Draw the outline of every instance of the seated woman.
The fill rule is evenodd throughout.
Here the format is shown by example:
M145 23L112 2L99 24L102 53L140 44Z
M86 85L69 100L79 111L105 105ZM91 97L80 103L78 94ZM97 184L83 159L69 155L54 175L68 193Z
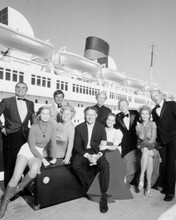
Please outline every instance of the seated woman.
M110 166L110 179L109 188L107 192L108 195L110 195L115 199L129 199L133 198L133 197L129 189L129 186L125 183L126 167L124 160L121 157L121 155L118 149L119 144L121 143L122 135L121 131L118 128L118 130L113 127L115 123L115 114L111 113L109 113L106 120L106 127L107 141L102 141L101 145L100 146L100 150L105 150L105 156ZM88 194L90 194L94 201L94 197L101 194L98 182L98 177L97 175L88 191Z
M56 145L57 143L56 157L62 159L62 163L67 164L69 164L72 155L73 143L74 139L75 127L72 121L72 119L75 115L76 112L74 108L70 105L65 105L61 107L60 113L62 121L62 122L58 123L56 133Z
M142 106L139 111L141 118L142 123L141 123L136 126L136 130L138 138L138 147L141 151L142 154L141 159L141 171L139 181L138 188L141 192L144 186L144 177L146 171L146 184L145 195L147 196L149 195L151 186L155 184L159 175L159 170L160 158L158 150L155 147L157 146L156 139L156 123L150 120L151 116L151 108L148 106Z
M49 121L50 115L50 110L48 106L44 106L39 109L37 114L38 118L35 124L32 125L30 129L28 138L28 142L23 145L20 150L17 156L16 162L13 175L11 179L8 184L1 203L0 210L0 219L4 216L9 202L12 197L25 188L25 186L29 184L36 176L40 172L40 168L43 162L44 167L51 164L43 157L43 151L47 143L51 141L52 153L52 161L50 161L52 164L56 162L56 141L55 128L54 124ZM19 182L27 165L28 165L29 169L28 173L24 177L20 183Z

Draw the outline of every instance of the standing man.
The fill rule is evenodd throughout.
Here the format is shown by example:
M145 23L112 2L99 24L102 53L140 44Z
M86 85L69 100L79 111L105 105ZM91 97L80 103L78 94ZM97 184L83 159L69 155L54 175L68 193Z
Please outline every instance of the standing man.
M3 135L2 134L3 142L3 151L4 173L4 181L5 189L12 176L14 169L17 155L22 145L27 142L27 139L29 130L28 126L30 121L32 125L35 116L34 113L34 103L24 98L28 88L26 84L22 82L18 82L15 87L15 96L8 98L4 98L0 103L0 115L3 114L4 116L5 122L3 126L1 121L0 124L0 128Z
M97 110L98 114L97 120L104 125L105 125L105 122L108 114L112 112L111 111L108 107L104 106L104 104L107 98L107 96L106 92L102 92L104 91L100 92L96 95L97 104L94 106Z
M175 170L176 148L176 103L173 101L165 101L162 94L160 90L153 90L151 93L151 98L156 105L152 111L153 120L154 120L157 126L158 132L158 140L160 143L162 147L162 152L163 174L163 192L165 195L164 201L172 201L175 195Z
M129 110L129 102L125 99L121 99L118 104L119 109L121 112L116 115L116 123L113 128L120 129L123 134L122 143L121 141L122 153L121 152L122 156L123 157L131 151L137 148L137 143L136 126L139 119L139 115L138 111L134 110Z
M96 173L100 172L99 173L99 179L101 194L102 194L100 202L100 213L104 213L108 211L107 198L106 192L107 192L109 185L109 164L104 156L102 152L100 152L99 148L101 141L106 140L106 132L104 126L96 120L97 116L97 111L95 107L89 106L84 111L85 117L85 121L77 126L75 130L74 153L73 161L72 162L72 166L81 182L86 192L91 183L90 179L87 172L90 166L95 169Z
M53 94L53 96L55 103L53 103L53 104L50 108L51 113L51 117L52 123L53 121L56 126L57 124L57 122L61 122L61 117L59 113L60 113L60 110L62 106L62 104L64 97L64 93L60 90L56 90Z

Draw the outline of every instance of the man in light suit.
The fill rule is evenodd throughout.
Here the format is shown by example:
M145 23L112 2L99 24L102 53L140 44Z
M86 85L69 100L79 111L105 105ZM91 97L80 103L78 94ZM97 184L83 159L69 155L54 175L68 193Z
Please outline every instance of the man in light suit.
M165 101L162 94L159 90L155 90L151 91L151 98L156 105L152 111L153 120L154 120L157 126L158 132L158 141L159 141L162 148L160 151L162 158L162 163L163 169L161 175L163 175L163 189L162 193L166 194L165 195L164 201L172 201L175 195L175 173L176 145L176 102L172 101Z
M116 123L113 128L120 129L123 134L122 143L121 141L122 153L122 157L123 157L131 151L137 148L137 143L136 126L139 119L139 113L135 110L129 110L129 104L127 100L125 99L121 99L118 104L119 108L121 112L116 115Z
M104 105L105 102L107 98L107 96L106 92L102 91L100 92L96 95L97 104L94 107L96 108L98 113L97 120L104 125L105 125L105 122L108 114L111 113L111 109L110 109Z
M60 113L60 110L62 106L62 104L64 97L64 93L60 90L56 90L53 94L53 96L55 103L52 103L54 104L50 107L51 115L51 120L56 126L57 124L57 122L61 122L61 117L59 113Z
M99 178L101 194L102 194L100 202L100 213L104 213L108 211L107 198L106 193L108 189L109 185L109 164L103 154L99 149L99 144L100 146L101 141L106 140L106 132L104 126L100 122L96 121L97 115L97 111L95 107L91 106L84 110L85 117L85 121L77 126L76 127L75 132L74 149L73 147L74 153L73 159L72 166L81 182L86 192L91 183L91 181L88 175L88 170L94 168L97 174L99 171Z
M18 82L15 87L15 96L8 98L4 98L0 103L0 115L3 114L5 122L4 125L0 121L0 129L3 135L2 134L3 142L3 151L4 173L4 182L5 188L12 176L14 169L17 155L21 147L27 140L29 130L28 126L30 121L32 125L35 116L34 113L34 103L24 98L28 88L26 84L22 82Z

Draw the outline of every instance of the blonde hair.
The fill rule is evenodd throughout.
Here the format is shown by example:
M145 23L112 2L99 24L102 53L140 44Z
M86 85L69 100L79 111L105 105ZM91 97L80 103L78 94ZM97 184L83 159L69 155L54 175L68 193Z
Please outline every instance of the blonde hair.
M67 105L63 105L61 108L60 112L61 116L65 110L69 110L71 113L71 119L75 116L76 112L75 108L72 106L68 104Z

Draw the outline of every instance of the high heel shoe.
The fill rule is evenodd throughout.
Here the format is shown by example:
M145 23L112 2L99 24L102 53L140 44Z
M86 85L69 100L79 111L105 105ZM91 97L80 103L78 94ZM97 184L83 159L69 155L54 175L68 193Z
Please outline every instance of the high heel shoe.
M141 191L143 189L144 185L144 179L140 179L138 186L138 190Z
M148 184L145 190L144 194L147 198L149 196L151 188L150 184Z

